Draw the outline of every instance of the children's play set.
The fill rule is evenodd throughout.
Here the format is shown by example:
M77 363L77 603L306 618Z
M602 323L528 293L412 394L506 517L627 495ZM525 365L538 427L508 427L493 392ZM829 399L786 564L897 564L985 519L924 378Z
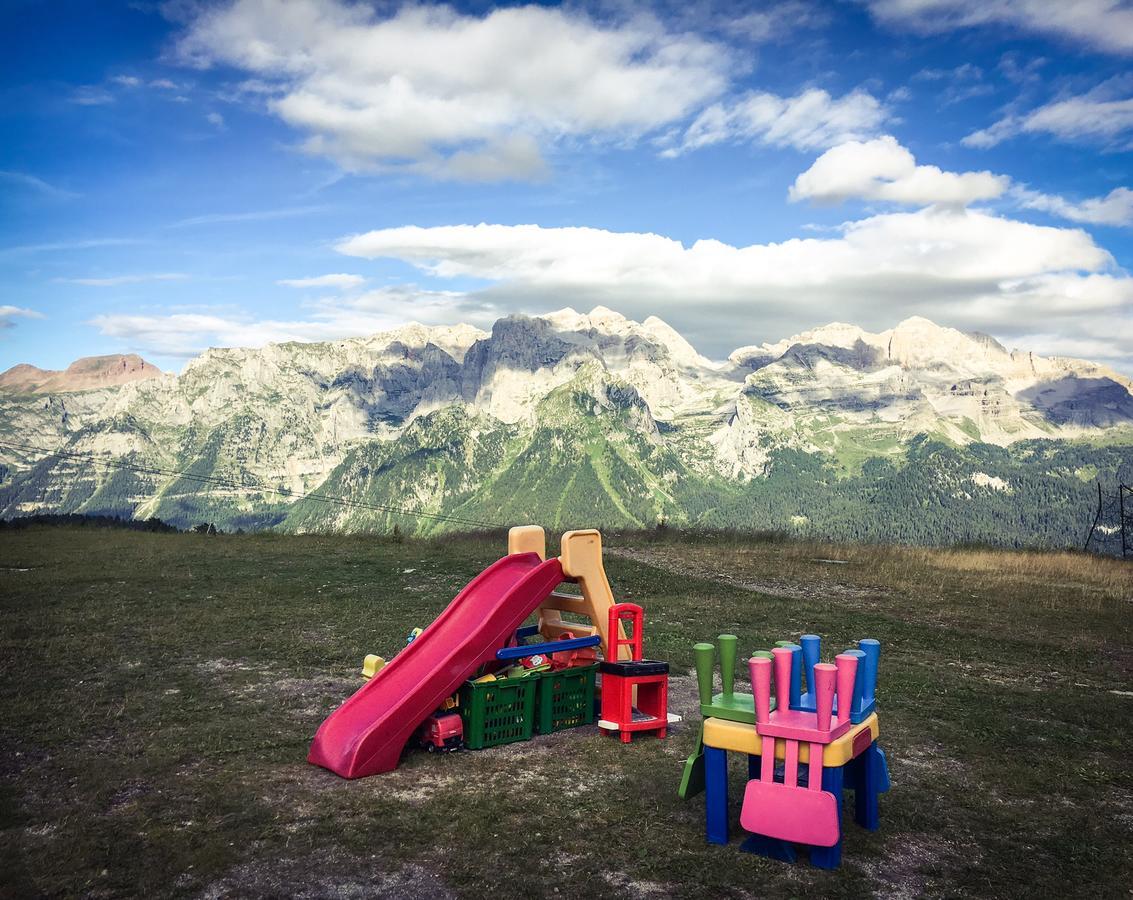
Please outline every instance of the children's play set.
M417 746L432 752L486 748L592 723L627 744L641 731L665 738L668 726L680 718L668 713L668 662L643 659L644 613L638 604L615 603L602 563L601 535L595 529L565 532L559 558L546 559L545 531L537 526L519 526L509 531L508 554L473 579L427 629L414 628L405 647L389 661L371 654L363 662L364 685L324 721L315 736L307 759L344 777L356 778L394 770L406 749ZM831 869L840 863L842 791L855 791L855 822L872 831L879 826L878 796L890 787L885 757L877 743L879 731L875 701L880 645L871 639L837 656L833 664L820 662L820 639L812 634L751 655L751 695L734 691L737 636L719 635L721 693L713 693L714 644L700 642L693 647L703 721L694 751L686 762L678 793L684 800L704 791L707 841L727 844L729 835L727 752L747 754L749 775L739 821L750 835L742 849L786 860L795 859L795 845L809 846L811 864ZM558 590L563 583L578 585L578 594ZM522 624L534 613L536 624Z
M881 645L874 639L859 640L858 648L838 655L834 664L820 663L820 637L804 634L798 643L782 641L770 651L755 651L748 662L753 692L747 695L733 690L738 637L726 634L718 636L722 692L713 695L713 670L716 646L702 642L693 646L703 724L694 752L687 761L678 794L684 799L705 792L707 841L726 845L729 839L728 752L747 755L748 780L739 822L750 834L742 849L784 860L795 860L795 844L810 846L810 863L821 868L837 868L841 855L841 811L843 790L854 790L854 820L869 831L879 828L878 795L890 789L886 757L878 745L879 727L875 699Z

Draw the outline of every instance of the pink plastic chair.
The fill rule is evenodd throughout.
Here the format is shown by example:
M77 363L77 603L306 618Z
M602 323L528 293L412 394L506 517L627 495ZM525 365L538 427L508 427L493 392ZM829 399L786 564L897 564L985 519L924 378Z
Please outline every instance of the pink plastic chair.
M773 652L774 661L763 658L751 658L749 665L755 701L757 731L762 738L760 779L748 781L740 821L746 831L790 842L822 847L833 847L840 838L839 798L821 789L824 746L850 730L849 713L840 720L831 715L836 685L840 709L849 711L857 665L856 657L844 655L837 656L837 665L819 664L814 667L816 713L789 710L791 649L777 647ZM804 742L809 744L808 785L799 785L799 747ZM774 781L777 738L785 742L783 782ZM771 676L774 664L777 708L773 714L770 709Z

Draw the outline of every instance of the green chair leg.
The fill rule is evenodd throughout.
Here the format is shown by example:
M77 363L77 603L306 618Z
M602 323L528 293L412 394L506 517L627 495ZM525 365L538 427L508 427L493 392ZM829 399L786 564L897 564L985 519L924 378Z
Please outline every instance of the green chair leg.
M699 794L705 790L705 765L703 749L703 723L698 734L697 741L692 754L686 761L678 794L680 799L686 800Z

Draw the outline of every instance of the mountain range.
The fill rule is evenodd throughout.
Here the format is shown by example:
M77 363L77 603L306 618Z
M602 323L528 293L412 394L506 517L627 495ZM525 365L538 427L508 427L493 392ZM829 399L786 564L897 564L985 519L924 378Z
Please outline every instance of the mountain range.
M1103 365L1006 349L988 335L960 332L914 316L879 334L838 322L773 343L741 347L722 362L707 360L666 323L652 316L639 324L601 306L584 315L568 309L538 317L508 316L487 332L468 326L411 326L339 342L270 344L259 349L211 349L190 361L179 375L162 373L136 356L79 360L61 374L20 365L0 375L0 517L67 511L161 519L183 526L209 521L224 529L276 528L290 531L439 530L536 521L551 527L684 527L787 530L826 537L935 543L977 541L1021 546L1080 544L1096 505L1096 481L1133 481L1133 381Z

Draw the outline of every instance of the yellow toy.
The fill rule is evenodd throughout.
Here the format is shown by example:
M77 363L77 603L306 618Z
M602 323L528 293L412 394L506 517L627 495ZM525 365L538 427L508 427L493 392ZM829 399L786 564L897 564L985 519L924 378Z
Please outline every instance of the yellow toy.
M386 660L381 656L374 654L368 654L364 659L362 674L363 678L370 679L380 671L386 665Z

